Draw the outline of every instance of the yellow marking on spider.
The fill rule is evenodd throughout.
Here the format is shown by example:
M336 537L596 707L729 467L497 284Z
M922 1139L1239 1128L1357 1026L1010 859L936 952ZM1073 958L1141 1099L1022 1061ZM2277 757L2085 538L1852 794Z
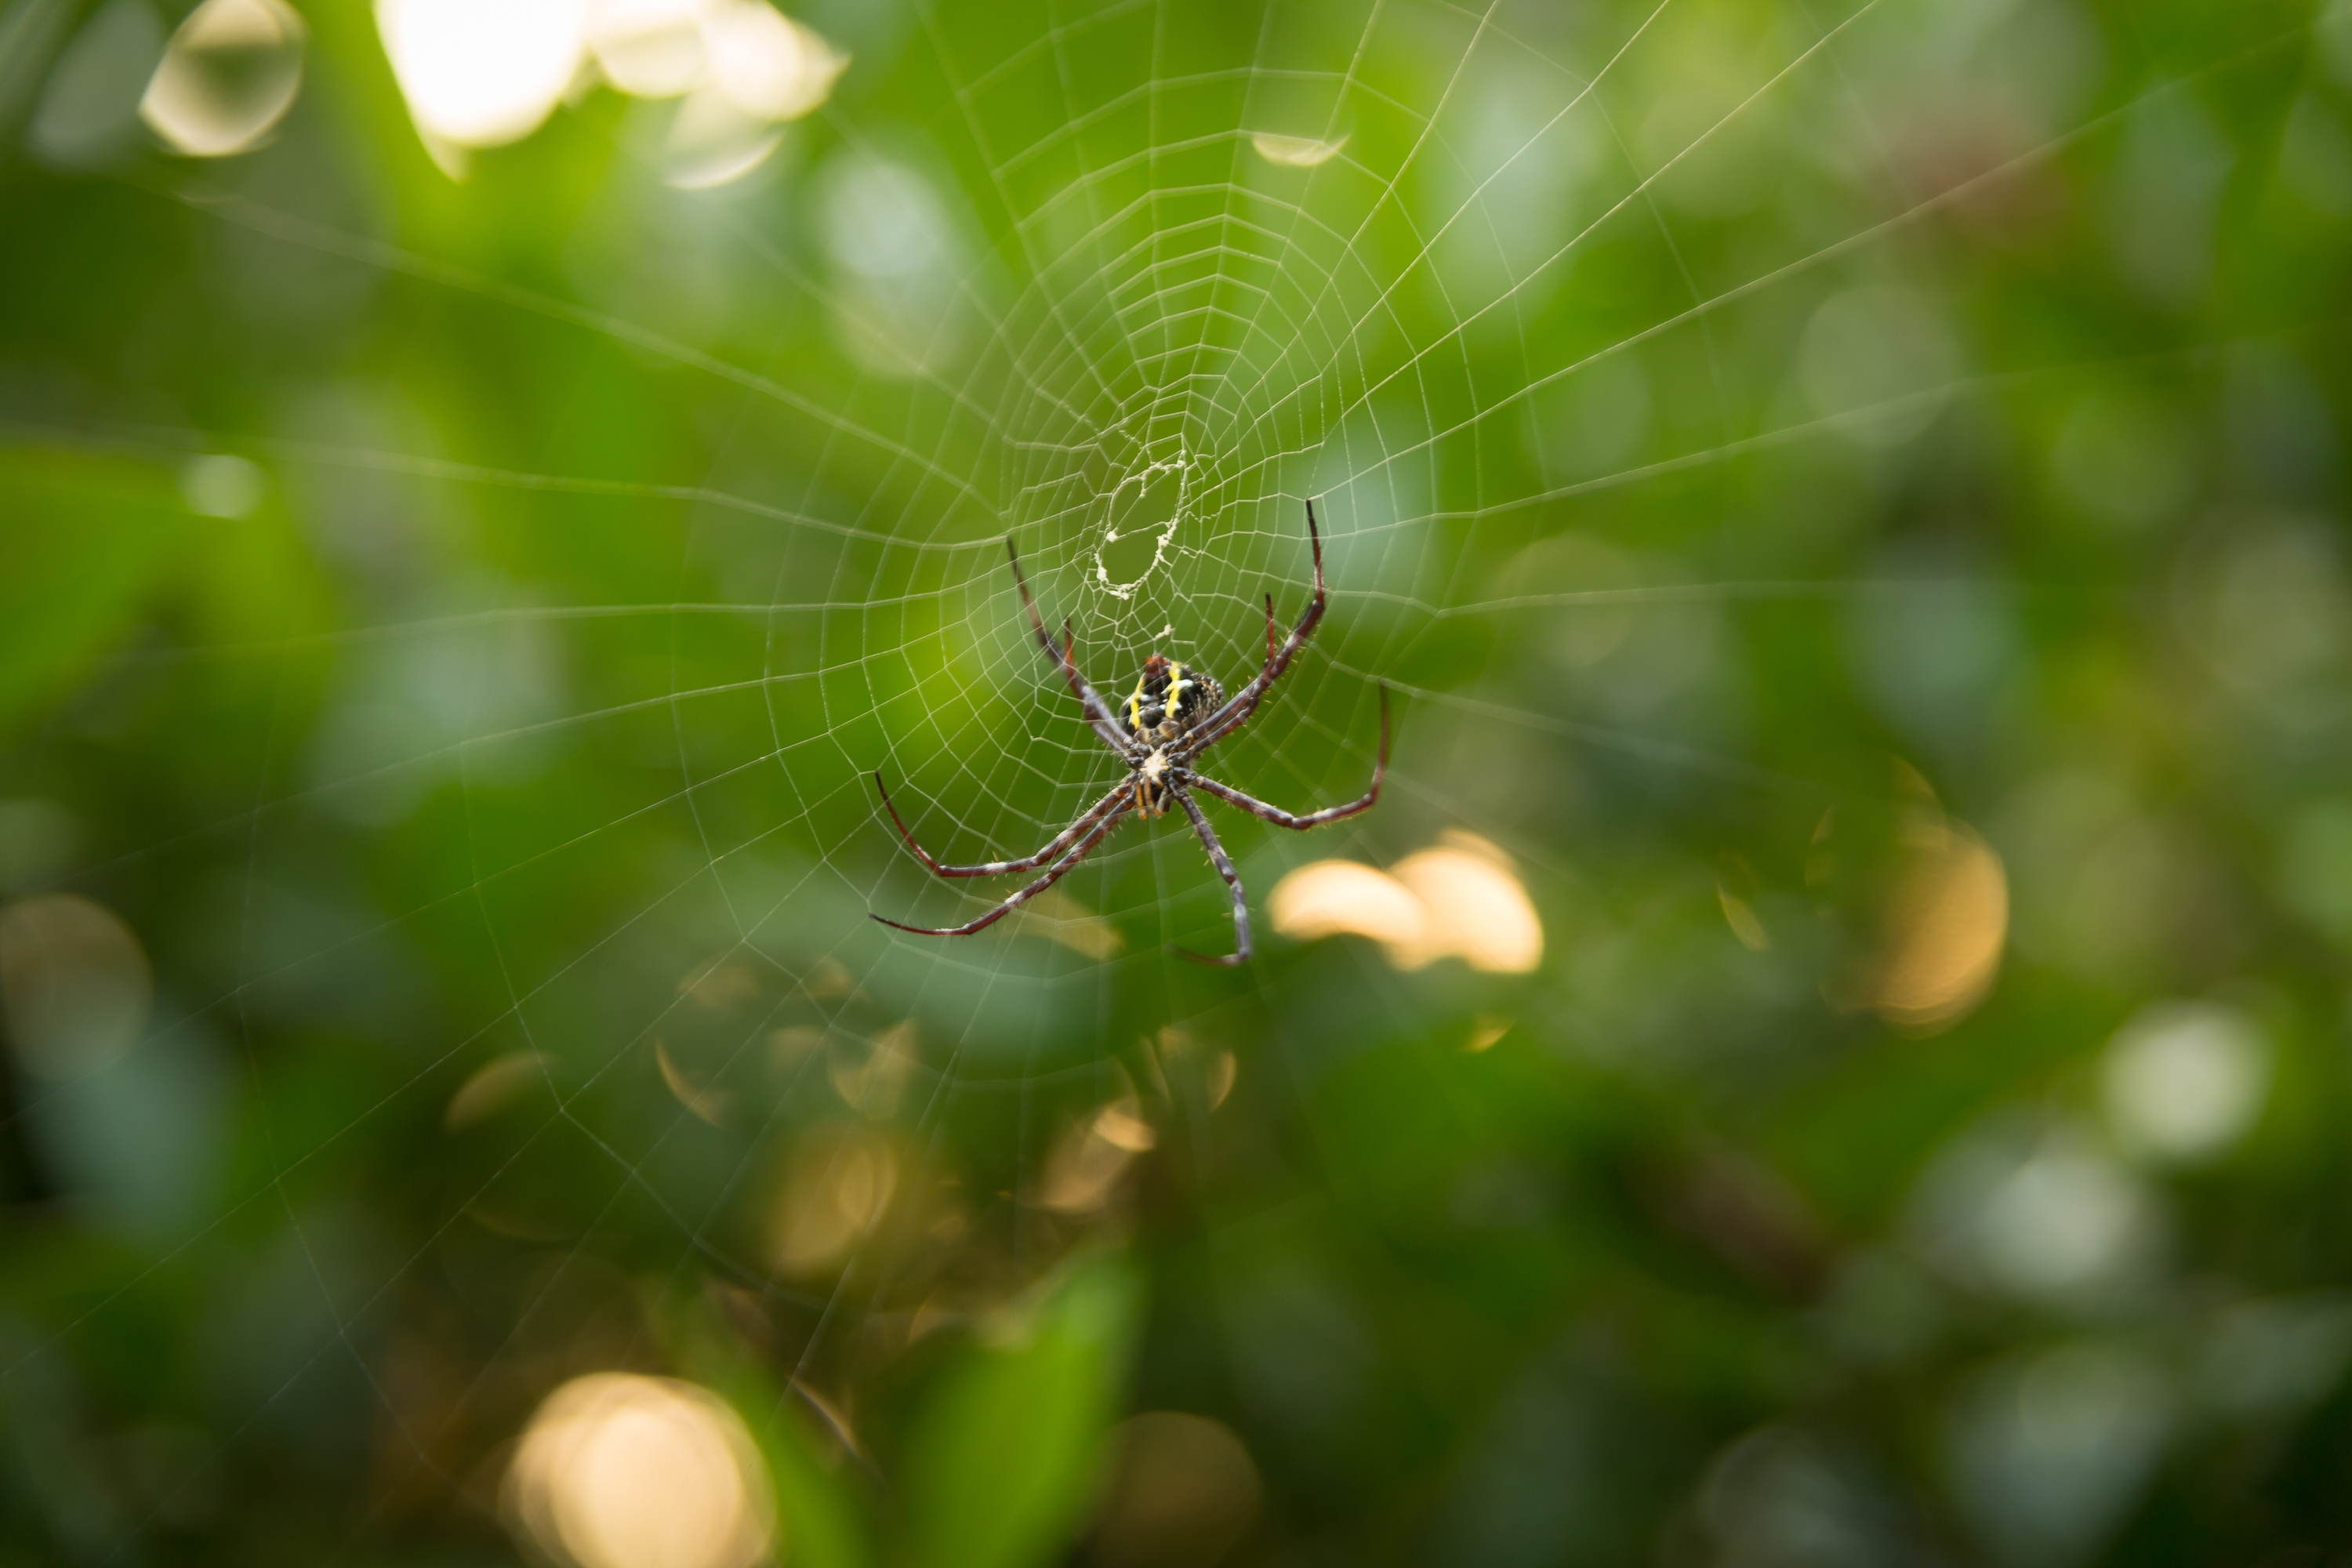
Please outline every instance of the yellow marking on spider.
M1199 683L1189 668L1171 659L1168 663L1169 682L1161 704L1164 724L1179 711L1186 693L1198 688ZM1148 670L1139 679L1128 705L1128 721L1130 731L1140 733L1142 727L1140 715L1150 677Z

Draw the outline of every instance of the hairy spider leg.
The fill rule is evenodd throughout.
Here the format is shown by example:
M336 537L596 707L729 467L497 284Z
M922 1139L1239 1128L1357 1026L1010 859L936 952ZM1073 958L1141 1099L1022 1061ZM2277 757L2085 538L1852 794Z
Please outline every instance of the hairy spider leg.
M1046 654L1055 660L1071 690L1083 706L1089 725L1108 748L1124 760L1129 755L1130 743L1118 729L1111 710L1077 668L1073 657L1074 638L1066 617L1064 645L1056 649L1026 585L1013 539L1008 535L1006 542L1016 586L1038 643Z
M1288 813L1204 775L1187 770L1184 782L1279 826L1295 830L1305 830L1351 816L1369 809L1377 800L1389 758L1391 731L1387 687L1383 681L1380 686L1381 745L1372 779L1367 792L1350 803L1300 815Z
M1306 504L1314 563L1314 595L1300 620L1278 651L1270 652L1267 665L1252 680L1205 720L1181 745L1184 759L1199 753L1245 721L1263 696L1282 675L1317 627L1326 609L1327 595L1321 561L1319 537L1310 500Z
M992 875L1033 868L1056 859L1066 848L1123 798L1132 795L1132 784L1123 782L1090 807L1045 847L1032 855L1021 858L963 866L945 865L935 860L916 840L888 795L878 769L873 775L882 800L903 839L929 869L944 879Z
M869 911L869 919L911 934L959 936L971 935L995 922L1018 906L1045 889L1076 867L1095 846L1115 827L1125 813L1124 808L1112 811L1057 865L1011 895L980 917L961 926L948 928L921 928L894 921Z
M1180 788L1173 792L1207 851L1212 863L1231 891L1235 933L1235 952L1216 957L1181 948L1175 950L1181 955L1205 964L1235 968L1252 958L1251 931L1244 887L1228 856L1199 806L1186 791Z

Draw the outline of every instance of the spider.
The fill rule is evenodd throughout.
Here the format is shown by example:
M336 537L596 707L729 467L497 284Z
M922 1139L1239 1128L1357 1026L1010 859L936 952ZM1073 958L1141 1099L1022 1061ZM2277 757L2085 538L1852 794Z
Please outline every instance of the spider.
M1267 658L1262 670L1231 699L1204 673L1154 652L1147 658L1134 691L1117 715L1082 675L1072 658L1075 638L1066 619L1064 643L1057 650L1028 591L1012 540L1006 540L1015 582L1039 646L1057 665L1096 736L1128 767L1129 774L1040 850L1024 858L971 865L941 865L921 847L895 809L877 769L876 786L901 837L928 868L943 879L986 876L1051 867L975 920L953 928L921 928L872 915L880 923L919 935L964 936L981 931L1073 870L1129 811L1158 818L1171 802L1185 814L1231 893L1236 951L1220 957L1177 950L1202 963L1234 967L1252 957L1251 930L1243 884L1192 792L1198 789L1279 826L1301 831L1360 814L1376 803L1390 752L1388 688L1380 684L1381 747L1370 787L1352 803L1293 816L1193 770L1193 759L1244 723L1314 631L1327 607L1319 541L1310 500L1306 509L1315 569L1314 598L1277 651L1273 596L1266 595Z

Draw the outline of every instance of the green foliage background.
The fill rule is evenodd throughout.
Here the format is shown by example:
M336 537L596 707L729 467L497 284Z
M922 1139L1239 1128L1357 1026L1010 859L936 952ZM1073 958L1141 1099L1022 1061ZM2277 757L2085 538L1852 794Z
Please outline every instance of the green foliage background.
M1113 1425L1145 1409L1210 1415L1240 1437L1264 1489L1231 1563L2316 1563L2352 1553L2346 955L2352 947L2352 605L2343 458L2352 238L2352 20L2304 4L1992 0L1547 5L844 5L803 15L854 63L756 175L708 192L662 183L656 109L584 84L541 130L448 177L419 141L364 4L310 0L303 91L268 146L205 163L129 139L61 163L27 131L90 7L14 0L0 40L0 898L78 894L117 913L152 967L153 1005L128 1053L79 1076L10 1057L0 1163L0 1562L509 1562L497 1477L532 1407L568 1375L617 1366L702 1381L741 1410L768 1458L789 1561L1001 1564L1119 1558L1092 1520L1120 1486ZM1233 679L1304 594L1306 497L1325 521L1330 618L1220 775L1302 811L1361 787L1382 679L1399 697L1395 766L1375 812L1308 840L1218 817L1254 897L1261 956L1237 974L1169 958L1223 940L1225 897L1174 823L1122 829L1047 911L948 948L865 919L968 919L982 904L921 876L874 805L877 768L943 858L1025 854L1109 782L1022 629L1000 542L1009 531L1105 687L1165 643ZM1265 894L1324 855L1389 865L1454 829L1503 847L1546 929L1534 973L1393 968L1375 943L1277 936ZM2117 1033L2175 1001L2221 1007L2259 1043L2260 1111L2226 1149L2169 1163L2134 1144L2112 1087ZM1925 825L1999 855L2009 938L1989 993L1934 1019L1871 1005L1866 976L1898 932ZM1189 464L1169 561L1129 599L1088 574L1123 479ZM891 1180L855 1247L790 1265L778 1217L854 1150ZM932 192L925 263L895 282L856 267L853 194L884 165ZM1151 1131L1097 1203L1053 1196L1105 1104ZM198 464L224 453L258 467L254 504L207 514ZM1313 171L1265 158L1256 133L1348 138Z

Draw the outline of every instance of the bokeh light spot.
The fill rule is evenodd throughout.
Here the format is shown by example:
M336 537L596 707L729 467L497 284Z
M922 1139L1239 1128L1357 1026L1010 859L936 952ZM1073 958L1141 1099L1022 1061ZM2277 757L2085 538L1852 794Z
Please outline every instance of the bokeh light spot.
M815 192L839 291L834 312L844 347L870 371L900 377L937 367L961 353L966 322L957 310L965 252L958 221L931 177L909 163L855 146L836 150L820 169Z
M1920 820L1906 834L1906 866L1885 915L1875 968L1865 993L1866 1005L1902 1026L1921 1030L1947 1026L1978 1005L1993 984L2007 935L2009 906L2007 879L2000 859L1971 828L1939 817Z
M2061 1304L2108 1300L2144 1279L2160 1255L2166 1221L2157 1195L2137 1174L2079 1128L2012 1123L1967 1134L1939 1156L1923 1180L1919 1215L1928 1234L1928 1250L1951 1274L1979 1288L2021 1299Z
M293 103L301 84L305 30L299 16L280 0L205 0L174 32L140 103L141 117L173 151L194 156L220 157L247 151L265 140Z
M1423 918L1417 899L1395 879L1361 863L1341 859L1326 859L1300 867L1286 874L1274 889L1267 903L1276 930L1298 941L1312 941L1344 932L1364 935L1383 943L1399 944L1418 941Z
M269 489L268 475L258 465L232 454L201 454L184 464L179 476L180 491L192 510L203 515L232 520L249 516L259 505Z
M898 1160L888 1144L874 1133L853 1128L813 1140L792 1161L771 1221L771 1257L780 1272L801 1277L820 1271L843 1258L881 1223L899 1182Z
M110 910L73 894L42 894L0 908L0 994L10 1039L22 1068L36 1077L59 1081L87 1076L119 1060L135 1043L147 1020L153 988L146 957L130 929Z
M1129 1418L1112 1433L1113 1471L1091 1544L1090 1560L1111 1568L1203 1568L1223 1557L1251 1527L1261 1505L1263 1484L1247 1448L1229 1426L1208 1417L1173 1411L1150 1411Z
M1050 1156L1039 1192L1039 1203L1048 1210L1069 1215L1087 1214L1107 1206L1135 1156L1155 1146L1158 1134L1142 1118L1138 1099L1127 1095L1102 1109L1095 1116L1069 1129Z
M913 1020L903 1020L865 1040L837 1033L828 1037L827 1071L828 1080L845 1103L872 1120L884 1121L895 1114L918 1060L919 1032Z
M533 1416L505 1477L502 1500L518 1531L551 1559L579 1568L745 1568L766 1554L773 1531L773 1506L757 1449L740 1418L716 1396L690 1384L630 1373L603 1373L578 1377L550 1394Z
M1753 952L1766 952L1772 946L1769 935L1749 902L1733 892L1718 879L1718 902L1727 924L1741 945Z
M444 1113L445 1130L457 1131L483 1121L530 1094L535 1087L547 1085L554 1059L542 1053L526 1052L507 1053L484 1065L468 1078L449 1100Z
M1328 140L1262 132L1253 133L1252 143L1258 154L1272 163L1292 167L1313 168L1330 160L1344 148L1349 138L1345 136Z
M1850 289L1822 303L1807 328L1799 352L1799 377L1807 397L1820 415L1838 419L1840 431L1865 447L1895 447L1919 436L1941 411L1960 359L1948 328L1927 299L1906 288L1872 285Z
M790 19L761 0L709 0L700 18L712 85L747 116L775 122L803 116L824 101L847 60L814 32Z
M1390 874L1348 860L1323 860L1296 868L1277 883L1267 903L1276 930L1297 940L1310 941L1343 932L1367 936L1384 944L1390 963L1402 969L1418 969L1444 957L1460 957L1475 969L1497 973L1528 973L1539 964L1544 946L1540 921L1505 855L1489 842L1467 833L1448 829L1436 847L1408 856Z
M2270 1076L2270 1049L2260 1029L2245 1013L2223 1004L2158 1003L2141 1011L2116 1035L2107 1050L2103 1068L2104 1100L2110 1123L2125 1148L2159 1161L2187 1163L2213 1157L2238 1142L2259 1114Z
M707 190L740 180L762 165L782 142L782 123L806 115L825 101L850 58L817 33L761 0L600 0L587 20L586 45L604 79L621 92L649 99L681 98L665 135L661 162L665 182L677 189Z
M1411 855L1394 868L1393 875L1417 900L1423 910L1422 929L1415 941L1400 944L1391 956L1402 968L1415 968L1444 956L1460 956L1475 969L1496 973L1528 973L1539 964L1544 944L1539 919L1503 852L1475 835L1448 829L1438 847Z
M2340 1289L2303 1292L2237 1303L2218 1314L2208 1337L2198 1376L2201 1399L2215 1412L2244 1420L2297 1415L2331 1393L2352 1359L2352 1300Z
M2119 1344L2094 1340L2010 1360L1965 1391L1948 1419L1948 1458L1963 1514L2003 1561L2022 1565L2084 1562L2104 1534L2118 1524L2159 1458L2175 1415L2176 1398L2161 1369Z
M1232 1092L1238 1078L1238 1059L1232 1051L1222 1051L1212 1059L1206 1070L1204 1081L1208 1107L1212 1111L1222 1106Z
M1124 949L1125 942L1116 927L1057 889L1049 889L1023 905L1014 916L1023 930L1043 937L1097 962L1114 955Z
M377 0L377 22L394 69L418 128L429 137L462 148L487 147L516 141L537 128L552 110L575 76L584 46L585 0Z
M683 191L713 189L738 181L760 167L782 142L782 132L765 121L747 114L721 92L707 86L693 91L680 103L664 142L666 183Z
M708 79L709 64L701 23L705 7L700 0L602 0L589 25L588 40L599 68L614 89L634 96L658 99L688 93Z

